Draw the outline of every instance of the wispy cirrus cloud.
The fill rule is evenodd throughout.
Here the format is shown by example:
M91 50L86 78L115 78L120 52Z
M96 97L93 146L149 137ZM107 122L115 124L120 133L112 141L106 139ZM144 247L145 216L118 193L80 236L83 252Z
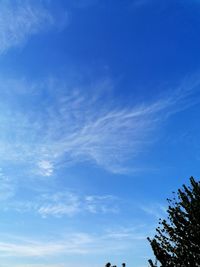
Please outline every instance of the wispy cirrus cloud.
M34 213L41 216L42 218L53 217L62 218L60 217L66 216L71 217L82 214L107 214L118 213L120 209L119 200L116 202L117 198L111 195L80 195L70 192L59 192L51 194L43 194L37 197L31 201L20 201L14 200L16 201L8 203L2 208L8 210L14 210L20 213L25 213L29 212Z
M64 238L45 240L40 240L29 238L12 236L12 238L10 241L10 237L2 236L0 244L0 257L40 257L53 257L57 255L71 255L98 254L102 254L117 253L122 252L127 249L132 248L137 243L146 239L146 234L149 232L145 225L144 227L120 228L111 231L109 230L103 232L99 234L90 233L86 232L80 232L66 233Z
M157 203L151 203L153 204L149 204L140 206L141 210L143 211L148 215L153 217L157 219L164 217L166 217L167 211L166 213L167 207L161 204Z
M128 167L127 163L130 158L134 160L150 146L155 142L155 132L165 120L175 113L185 109L198 102L199 98L194 93L198 91L199 85L199 78L194 81L186 82L174 90L150 103L137 104L126 107L110 98L105 97L103 102L100 94L95 91L107 91L112 85L110 81L105 80L93 85L95 89L86 87L74 86L54 80L42 83L31 84L24 80L7 82L3 80L0 84L1 88L0 114L0 159L3 161L13 162L21 164L26 163L27 169L31 169L36 174L47 177L52 175L56 169L62 166L69 166L81 162L90 162L112 172L116 173L130 171ZM40 103L40 108L36 110L35 103ZM139 169L136 164L131 171Z
M12 179L11 179L3 173L2 169L0 169L0 201L4 201L8 199L13 197L15 193L15 184L14 184Z
M55 16L51 11L51 10L44 6L41 1L36 2L36 1L27 0L23 1L19 0L1 0L0 3L1 6L0 11L0 54L7 52L10 48L22 45L28 40L30 36L34 35L53 26L59 25L59 22Z
M42 161L38 162L38 174L39 174L43 176L51 176L53 174L54 168L53 164L49 161L45 160L40 160Z

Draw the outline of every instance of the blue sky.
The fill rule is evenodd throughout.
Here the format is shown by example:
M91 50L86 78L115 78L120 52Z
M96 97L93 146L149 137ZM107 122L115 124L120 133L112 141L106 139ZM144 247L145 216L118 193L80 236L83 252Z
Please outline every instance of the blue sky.
M191 0L55 0L0 0L0 208L1 212L0 229L0 267L102 267L109 261L120 266L123 261L133 267L145 267L152 253L146 237L154 235L159 217L166 217L167 198L184 183L187 183L190 176L199 177L200 147L200 127L199 123L200 109L200 2Z

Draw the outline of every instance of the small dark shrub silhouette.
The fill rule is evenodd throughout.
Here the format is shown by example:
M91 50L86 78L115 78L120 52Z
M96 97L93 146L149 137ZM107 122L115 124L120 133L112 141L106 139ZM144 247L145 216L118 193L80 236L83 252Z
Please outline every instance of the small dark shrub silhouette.
M149 260L150 267L155 267L159 266L164 267L196 267L200 266L200 182L196 182L192 176L190 179L190 186L183 185L183 188L178 190L177 194L175 194L172 200L168 199L169 206L167 210L168 216L168 220L160 220L159 224L160 226L156 228L156 234L153 239L148 238L157 261L159 265L151 260Z
M111 267L111 266L111 263L109 262L104 266L107 267ZM126 267L126 264L124 263L122 263L122 267ZM118 266L114 265L112 267L116 267Z

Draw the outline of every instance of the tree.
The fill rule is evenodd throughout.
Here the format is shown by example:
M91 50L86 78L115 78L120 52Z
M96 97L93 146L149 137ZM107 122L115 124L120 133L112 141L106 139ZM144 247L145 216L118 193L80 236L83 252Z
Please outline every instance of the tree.
M104 266L107 267L111 267L111 266L111 263L109 262ZM122 267L126 267L126 264L124 263L122 263ZM118 266L114 265L112 267L116 267Z
M149 260L150 266L153 267L161 266L162 267L195 267L200 266L200 182L197 182L192 176L190 179L190 186L183 185L182 189L178 190L176 195L173 191L174 197L171 199L167 199L169 204L167 211L168 215L168 220L159 220L159 227L156 228L156 234L153 239L148 238L149 241L157 261L159 265L151 260Z

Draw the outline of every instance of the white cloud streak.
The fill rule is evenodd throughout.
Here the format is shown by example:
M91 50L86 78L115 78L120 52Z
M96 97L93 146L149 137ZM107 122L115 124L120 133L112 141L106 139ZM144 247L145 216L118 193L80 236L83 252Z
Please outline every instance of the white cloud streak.
M52 175L54 170L53 164L50 162L46 160L40 160L42 161L38 162L38 174L41 174L43 176L47 176L47 177Z
M193 94L199 87L199 82L186 83L167 96L159 99L152 103L126 107L109 100L105 98L103 103L101 98L95 92L88 88L75 89L64 83L58 83L54 80L46 83L36 84L30 84L23 80L19 81L0 82L1 91L0 112L1 110L0 123L0 158L2 162L5 161L24 164L36 174L47 177L52 175L56 169L62 166L69 166L81 162L88 162L93 163L115 173L130 171L127 165L129 159L135 160L142 152L147 151L149 146L155 142L155 132L159 127L163 121L173 114L186 108L199 101L199 98L192 98ZM111 85L109 81L104 81L93 86L102 90L109 89ZM138 166L132 163L132 167L131 171L137 170ZM46 100L42 98L43 93L47 95Z
M12 180L7 176L3 173L2 169L0 169L0 201L4 201L11 198L15 195L15 186Z
M72 217L78 215L87 213L92 214L111 214L119 212L119 201L117 202L117 198L113 196L109 195L88 195L82 196L71 192L65 193L60 192L58 193L48 194L44 194L32 201L25 201L21 202L15 201L6 204L7 210L14 210L20 213L31 212L39 215L43 218L51 217L55 217L59 218L65 216Z
M154 218L159 219L165 217L166 217L167 214L166 209L167 211L167 207L163 205L156 203L151 203L153 204L148 204L140 206L141 210L145 212L148 215L153 217Z
M7 52L10 48L23 45L27 41L29 37L49 28L59 23L51 12L51 11L43 7L42 1L38 1L24 0L25 1L17 0L1 0L0 3L0 54Z
M146 234L145 229L140 229L136 228L120 228L114 232L113 230L104 232L99 235L90 233L83 232L71 233L66 234L64 239L60 240L36 241L31 239L21 238L12 238L12 241L9 240L0 242L0 257L53 257L57 255L64 255L73 254L77 255L86 254L102 254L106 255L110 253L116 253L121 252L125 250L134 246L134 243L143 242L146 238Z

